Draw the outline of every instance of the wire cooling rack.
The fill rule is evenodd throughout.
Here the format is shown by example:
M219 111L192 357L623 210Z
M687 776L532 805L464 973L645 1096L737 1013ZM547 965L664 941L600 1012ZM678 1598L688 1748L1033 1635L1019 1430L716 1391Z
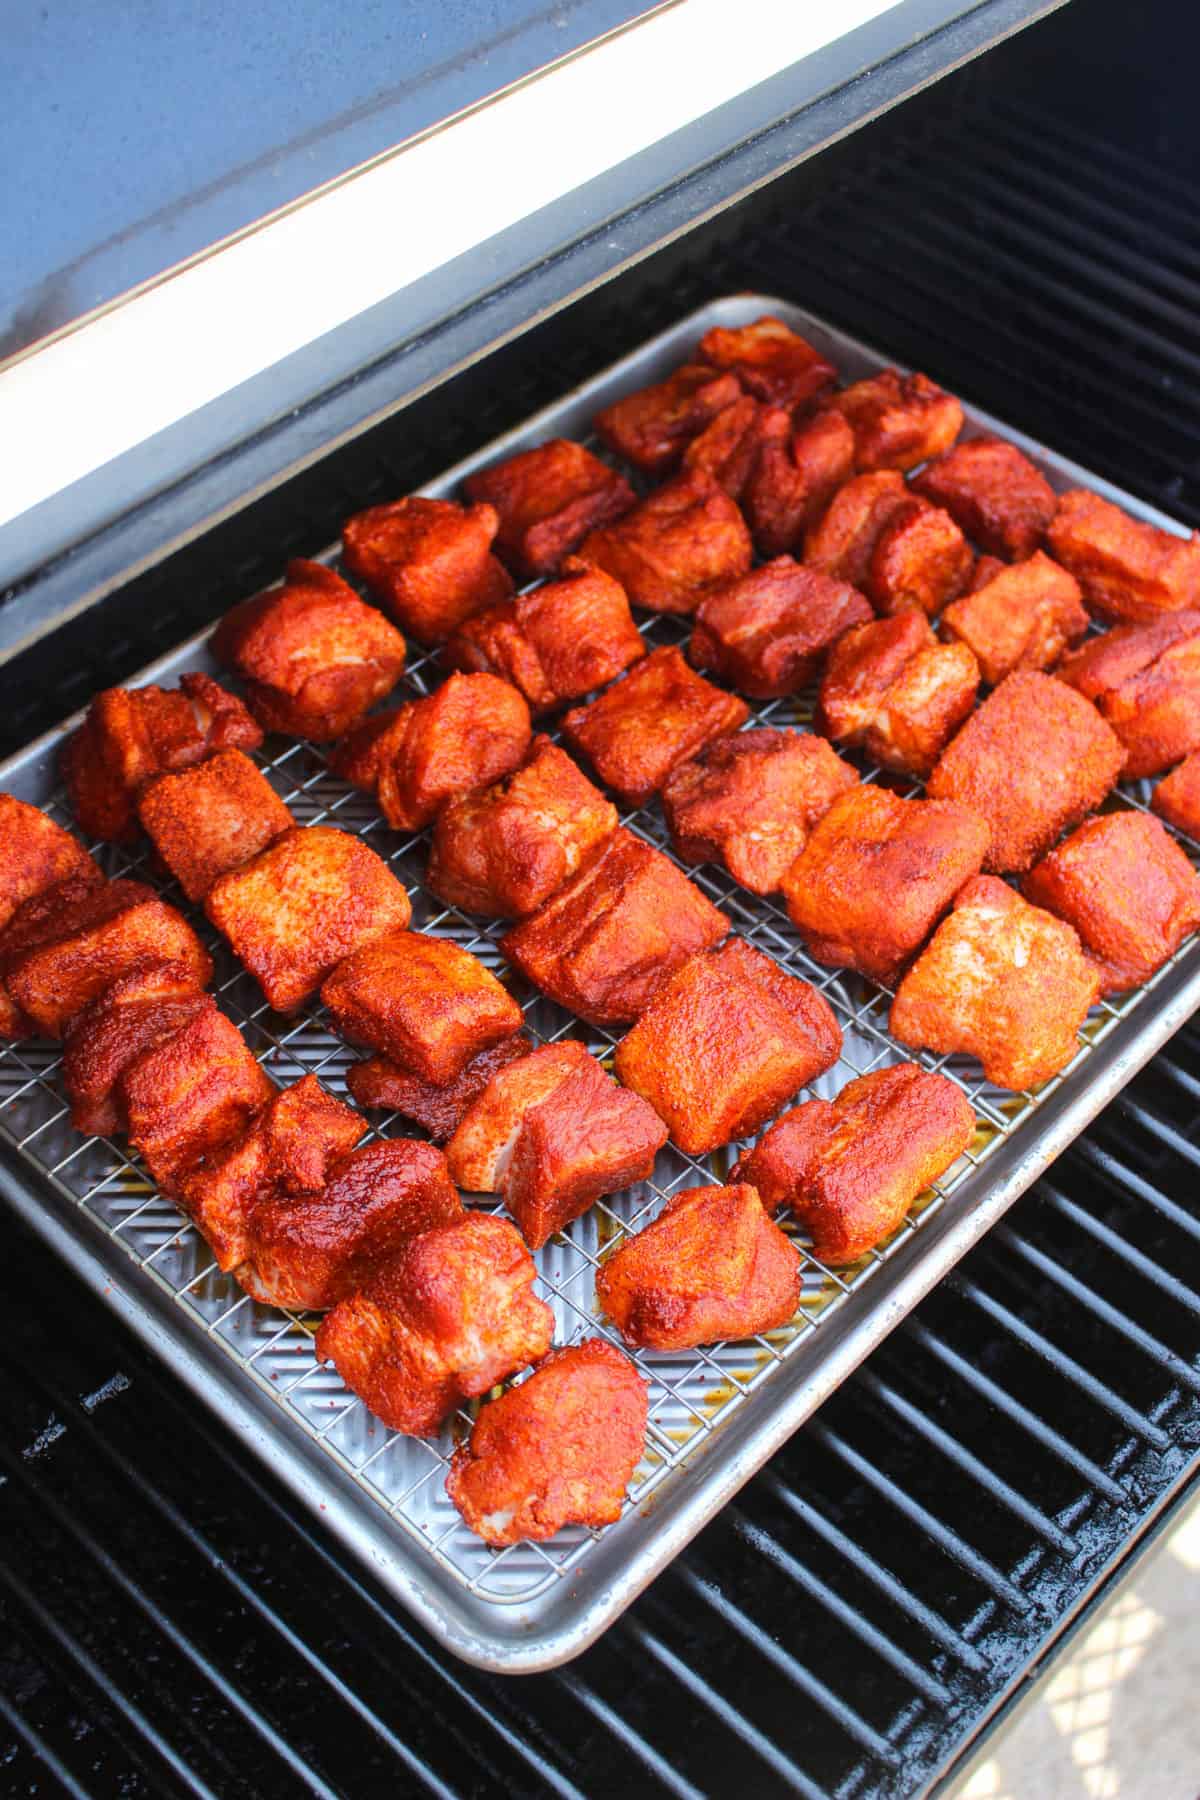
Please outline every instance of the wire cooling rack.
M831 1098L853 1077L911 1059L950 1077L964 1090L977 1116L974 1139L952 1169L918 1200L892 1239L848 1267L825 1267L792 1221L783 1221L802 1258L803 1288L796 1318L767 1335L682 1353L634 1352L650 1391L648 1439L620 1522L603 1534L568 1527L549 1542L489 1550L463 1523L443 1491L446 1466L480 1404L459 1410L437 1439L417 1440L389 1431L314 1353L317 1318L261 1306L218 1270L205 1243L115 1142L74 1133L61 1089L59 1048L38 1043L6 1048L0 1059L0 1129L97 1236L115 1279L127 1258L170 1300L188 1347L199 1333L269 1400L268 1413L338 1467L373 1520L408 1542L397 1591L413 1605L412 1573L434 1564L479 1624L474 1659L516 1667L510 1645L532 1620L543 1630L548 1595L562 1616L550 1651L529 1652L527 1667L560 1660L595 1635L597 1606L571 1620L561 1601L604 1546L606 1579L619 1562L627 1599L649 1575L656 1509L704 1460L723 1476L744 1479L758 1463L730 1443L733 1421L782 1409L773 1429L798 1423L819 1391L826 1342L848 1369L900 1315L890 1283L919 1249L928 1267L910 1286L920 1292L967 1246L938 1225L961 1208L964 1218L998 1195L1005 1205L1045 1165L1048 1136L1032 1128L1038 1113L1057 1116L1059 1141L1075 1134L1114 1088L1112 1040L1157 1012L1159 1030L1142 1030L1114 1065L1124 1080L1170 1028L1154 996L1171 993L1171 1018L1200 999L1200 956L1187 945L1146 987L1092 1008L1070 1067L1035 1093L1013 1094L985 1083L972 1059L937 1057L899 1045L886 1031L890 992L854 974L817 965L804 952L782 906L739 889L722 868L709 865L687 871L743 936L824 993L843 1027L842 1057L806 1091ZM518 999L536 1043L576 1037L609 1067L620 1033L586 1025L537 993L506 962L497 946L505 922L481 922L439 902L424 887L428 832L406 836L389 830L373 801L331 774L323 755L311 745L271 739L256 760L301 824L329 823L362 836L390 864L413 898L412 928L451 938L492 967ZM596 1310L594 1284L599 1262L683 1187L724 1181L740 1146L697 1160L670 1146L658 1155L652 1180L600 1202L537 1253L538 1290L553 1308L558 1343L598 1334L620 1341ZM155 867L149 849L102 846L95 853L108 872L148 880L192 919L214 958L213 992L277 1084L312 1073L339 1095L354 1053L332 1033L319 1005L291 1018L277 1015L198 910ZM45 741L0 775L68 827L71 815L49 772L55 745ZM719 303L673 334L672 362L706 325L785 309L766 300ZM812 692L755 706L748 726L810 726ZM390 703L430 692L445 674L430 653L416 656ZM193 641L146 673L160 682L212 664L203 643ZM656 804L622 812L621 823L671 854L662 814ZM504 442L504 450L569 429L582 403L563 419L553 409ZM587 384L587 410L656 373L654 367ZM653 617L642 625L648 646L684 641L688 621ZM823 339L849 374L863 372L863 353L827 332ZM372 1136L412 1135L415 1129L398 1115L370 1114ZM1109 805L1146 807L1149 783L1120 788ZM428 491L453 492L460 470ZM624 1601L605 1598L599 1624ZM694 1506L688 1536L708 1515ZM821 342L821 329L804 320L800 327ZM508 1608L509 1625L487 1624Z

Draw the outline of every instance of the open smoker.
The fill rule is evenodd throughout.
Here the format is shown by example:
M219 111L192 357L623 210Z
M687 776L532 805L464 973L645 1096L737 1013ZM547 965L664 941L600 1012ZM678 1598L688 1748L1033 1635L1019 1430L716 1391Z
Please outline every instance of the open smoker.
M402 1775L413 1791L715 1792L912 1793L936 1779L1185 1490L1193 1466L1200 1269L1191 1206L1194 1033L1185 1033L596 1648L562 1673L515 1684L466 1670L431 1651L209 1429L188 1401L40 1251L25 1247L6 1278L6 1607L15 1649L4 1694L19 1759L36 1746L94 1793L128 1782L200 1790L350 1789ZM352 508L408 489L705 299L746 286L787 294L1184 519L1200 517L1186 437L1194 412L1185 202L1150 131L1153 72L1129 75L1119 125L1079 69L1119 65L1116 8L1078 4L714 219L183 549L4 670L9 741L19 743L273 575L284 556L320 547Z

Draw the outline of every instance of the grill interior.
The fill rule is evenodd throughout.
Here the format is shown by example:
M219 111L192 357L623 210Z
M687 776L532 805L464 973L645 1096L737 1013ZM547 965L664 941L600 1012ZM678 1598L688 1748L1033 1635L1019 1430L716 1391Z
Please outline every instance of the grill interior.
M1194 1471L1200 1436L1200 1215L1195 1203L1198 1028L1189 1027L595 1648L558 1674L505 1682L446 1659L392 1612L54 1260L6 1219L0 1437L4 1649L0 1656L0 1747L11 1792L45 1791L46 1773L87 1794L396 1791L473 1794L711 1793L736 1783L758 1795L909 1795L927 1788ZM1087 70L1121 40L1119 7L1095 1L1057 16L599 293L365 438L142 579L54 642L2 671L4 732L17 744L273 575L282 556L326 543L347 511L417 483L711 294L749 285L789 294L1186 519L1200 523L1196 436L1199 259L1174 144L1153 139L1150 102L1174 71L1130 68L1137 47L1153 65L1171 23L1165 5L1150 6L1136 47L1121 44L1122 104L1105 104Z

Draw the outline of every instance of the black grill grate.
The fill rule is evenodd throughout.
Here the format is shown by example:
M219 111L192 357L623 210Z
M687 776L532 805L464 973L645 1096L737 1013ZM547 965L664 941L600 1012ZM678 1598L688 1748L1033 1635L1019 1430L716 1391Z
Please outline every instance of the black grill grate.
M6 1792L123 1793L705 1794L907 1796L925 1789L1193 1472L1200 1440L1200 1210L1197 1201L1200 1028L1189 1027L611 1632L579 1662L556 1674L507 1682L454 1664L393 1615L61 1268L5 1219L0 1396L0 1747ZM1173 511L1200 523L1200 329L1193 323L1200 264L1186 187L1170 174L1171 144L1153 143L1117 0L1093 0L1053 19L579 305L211 534L0 675L2 729L14 745L276 573L281 556L327 543L346 511L413 485L709 295L745 285L772 288L827 314ZM1112 40L1132 96L1116 127L1087 72ZM1163 0L1142 18L1145 55L1172 24Z

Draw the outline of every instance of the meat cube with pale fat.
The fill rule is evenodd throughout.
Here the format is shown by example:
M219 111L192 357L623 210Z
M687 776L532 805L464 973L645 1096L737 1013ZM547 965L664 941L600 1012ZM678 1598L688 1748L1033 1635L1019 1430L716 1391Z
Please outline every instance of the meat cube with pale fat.
M295 824L291 812L253 762L239 750L230 748L179 774L163 774L142 790L138 800L138 816L162 863L192 901L202 900L219 876L239 867Z
M739 498L759 554L769 558L797 548L806 529L822 515L837 490L852 478L854 471L854 435L840 412L830 409L804 419L791 430L789 416L778 409L769 415L772 424L763 426L762 441ZM780 432L773 423L781 417L789 428Z
M890 769L922 778L929 774L949 739L972 711L979 683L979 667L966 644L939 644L923 611L909 609L858 627L844 635L833 649L821 684L815 721L816 728L835 742L863 747L872 759Z
M205 1005L195 968L180 962L151 960L138 964L102 990L67 1027L63 1058L63 1080L72 1108L72 1123L79 1132L112 1135L126 1127L118 1087L125 1068L142 1052L169 1039L190 1022Z
M457 1077L446 1083L430 1083L378 1055L351 1066L345 1080L354 1100L362 1107L396 1111L424 1128L435 1143L443 1144L451 1138L466 1113L497 1071L530 1054L534 1045L523 1033L503 1040L471 1059Z
M45 813L7 793L0 793L0 932L23 903L69 879L99 885L104 878L101 870L74 837Z
M1079 1049L1077 1033L1102 986L1098 969L1084 954L1074 928L1027 901L995 876L979 876L961 889L952 912L901 982L891 1010L889 1029L902 1043L944 1055L967 1054L977 1058L989 1083L1014 1091L1036 1087L1063 1069Z
M363 580L403 630L423 643L434 643L445 637L470 614L511 594L513 580L491 550L500 524L499 513L490 505L461 506L451 501L415 495L373 507L352 517L343 527L343 561L350 572Z
M960 402L922 373L903 375L891 368L851 385L832 397L831 404L845 416L855 435L856 467L861 471L894 470L905 471L948 450L962 430L964 418Z
M975 560L971 549L950 514L910 493L905 505L892 510L872 549L865 588L879 613L887 615L917 607L931 617L963 591L970 578Z
M553 1338L553 1313L532 1291L537 1269L519 1233L507 1220L469 1212L462 1218L409 1239L363 1287L341 1300L325 1318L315 1340L318 1357L333 1363L342 1379L388 1427L409 1435L429 1435L462 1400L477 1397L546 1353Z
M468 476L463 484L471 499L494 506L499 518L497 551L522 581L550 575L577 549L589 532L618 518L635 504L635 494L626 479L577 442L556 438Z
M885 469L877 473L858 475L835 492L824 512L804 532L803 561L810 568L864 592L869 584L874 551L890 519L908 506L911 495L901 475Z
M1185 538L1135 518L1111 502L1086 490L1074 489L1062 496L1046 535L1046 548L1078 581L1089 609L1105 618L1125 622L1150 620L1163 613L1200 605L1200 533Z
M701 338L697 353L699 359L718 368L731 370L747 392L769 403L794 409L812 403L832 385L837 375L836 367L806 339L775 317L765 315L751 325L739 328L713 327Z
M389 932L404 930L412 914L407 893L383 860L362 840L327 825L289 829L245 865L220 877L204 900L206 913L262 988L273 1010L286 1013L297 1009L316 992L327 974L344 958Z
M711 669L741 692L756 698L773 698L795 693L813 679L830 649L846 631L873 617L871 606L856 589L782 556L711 592L698 608L689 649L690 659L698 669Z
M658 1350L678 1350L764 1334L789 1322L799 1303L803 1267L795 1250L767 1213L753 1185L695 1187L676 1194L652 1223L627 1240L601 1265L596 1282L597 1299L628 1344Z
M1038 551L1058 505L1057 495L1040 471L1015 445L993 436L980 436L956 443L912 477L912 488L951 514L964 533L985 552L1010 562L1024 562Z
M1125 775L1133 778L1157 774L1200 747L1200 609L1186 609L1146 623L1121 626L1091 639L1059 666L1059 677L1093 701L1126 749Z
M1084 637L1089 623L1076 579L1039 550L1025 561L1000 568L991 578L948 606L942 618L942 630L970 647L978 662L985 682L993 687L1017 669L1052 669L1066 649Z
M852 1264L896 1232L915 1199L952 1166L971 1141L977 1126L972 1108L961 1089L947 1077L906 1061L868 1074L845 1085L832 1102L816 1098L783 1115L733 1169L731 1181L752 1183L769 1212L786 1205L810 1234L813 1254L825 1264Z
M838 1059L842 1034L828 1002L807 983L787 973L768 956L737 938L717 950L694 956L664 982L616 1051L614 1068L622 1081L645 1099L668 1124L673 1141L689 1155L699 1155L758 1129L784 1102Z
M722 487L702 470L691 470L653 492L616 523L591 533L581 548L580 556L607 571L624 589L631 603L654 612L684 614L693 612L706 590L749 570L754 549L741 512Z
M1156 786L1151 803L1153 810L1174 827L1195 841L1200 842L1200 751L1194 751Z
M742 389L737 377L698 363L680 367L667 379L625 396L600 412L591 423L601 439L612 451L648 474L663 475L677 464L687 443L741 396Z

